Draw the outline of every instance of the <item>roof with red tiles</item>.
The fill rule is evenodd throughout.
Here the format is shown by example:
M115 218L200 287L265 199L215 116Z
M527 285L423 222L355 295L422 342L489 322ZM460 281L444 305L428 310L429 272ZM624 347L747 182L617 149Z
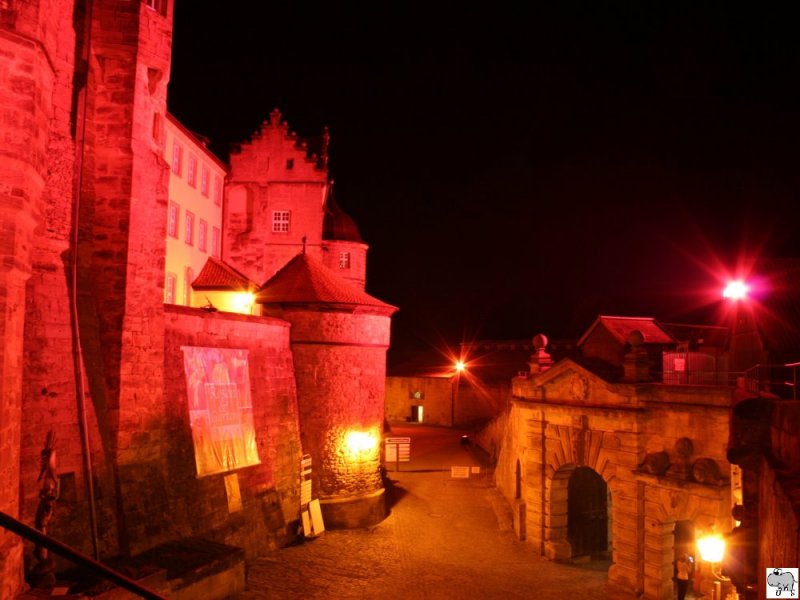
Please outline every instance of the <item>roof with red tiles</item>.
M244 275L229 265L218 259L209 257L206 263L196 279L192 283L193 290L233 290L235 291L256 289L258 286Z
M257 295L257 302L264 304L329 304L371 307L393 313L398 309L381 301L354 286L327 267L321 261L306 254L302 253L297 255L261 287Z
M578 347L582 346L584 342L599 325L604 327L623 344L627 342L629 334L635 330L640 331L644 338L644 343L662 344L667 343L675 343L676 339L656 322L654 318L648 317L632 317L604 316L600 315L578 342Z

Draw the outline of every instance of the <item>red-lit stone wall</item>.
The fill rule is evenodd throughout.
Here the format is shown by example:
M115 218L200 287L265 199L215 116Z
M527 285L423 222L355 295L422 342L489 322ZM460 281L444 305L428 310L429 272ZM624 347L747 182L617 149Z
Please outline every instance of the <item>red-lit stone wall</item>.
M161 407L163 372L163 265L167 192L167 167L152 133L153 113L165 111L171 40L171 4L166 17L148 8L142 2L94 1L87 101L86 143L80 199L79 302L81 333L92 405L96 413L103 457L113 469L108 480L100 482L99 508L101 535L112 538L104 551L128 553L143 548L137 536L140 473L159 470L169 433L162 421L150 418ZM107 528L115 524L117 531L110 534Z
M388 315L294 309L286 309L280 315L292 323L291 336L297 383L301 438L304 452L310 453L314 461L313 494L323 500L352 498L380 491L383 487L379 471L379 448L355 456L349 451L345 442L347 433L353 431L370 434L379 444L384 415L385 363L390 331L390 319Z
M800 483L796 477L800 469L800 436L797 431L797 424L800 419L800 402L783 400L774 403L772 417L770 441L772 460L760 458L758 499L759 553L758 577L760 590L766 590L766 569L792 567L800 564L800 500Z
M75 192L80 164L78 158L83 137L82 117L85 87L73 88L73 82L84 80L85 70L80 57L85 50L88 37L88 15L65 2L53 3L39 15L44 40L52 40L57 67L52 98L53 115L46 127L48 137L46 153L48 175L44 182L40 227L36 229L32 246L33 272L28 283L24 343L24 408L22 422L21 469L21 516L26 522L33 523L38 500L39 454L48 431L52 429L56 434L57 465L61 480L61 497L51 527L53 534L87 553L91 553L91 537L85 534L90 530L78 419L72 344L71 314L70 253ZM108 538L106 548L116 550L112 511L106 510L103 532ZM108 479L102 453L98 453L93 472L104 481ZM88 420L95 448L99 448L93 412L89 406ZM111 485L105 485L105 491L111 494Z
M306 236L307 252L321 260L323 207L327 186L327 170L317 167L317 161L306 157L306 149L280 120L280 113L273 111L271 117L253 137L251 141L242 145L241 151L230 156L231 167L224 211L223 259L261 285L303 249L302 238ZM290 211L289 232L273 232L273 211Z
M127 519L136 521L137 527L131 538L144 544L186 536L200 535L244 548L249 558L287 543L295 533L288 526L299 519L299 465L301 457L293 363L289 342L289 324L276 319L221 313L208 313L186 307L166 306L165 311L166 330L164 353L165 383L163 405L145 419L163 421L169 434L169 441L163 449L166 457L157 467L138 469L138 487L139 509ZM243 511L229 513L223 473L197 478L189 418L182 346L233 348L249 350L249 372L260 465L237 470L243 505Z
M73 149L70 139L60 143L68 122L69 92L64 86L72 77L71 65L73 40L70 31L64 31L58 26L61 20L72 21L71 2L44 1L5 2L0 9L0 163L0 365L0 479L0 510L18 518L20 512L20 464L21 424L23 411L25 356L24 343L26 304L29 300L30 275L37 270L36 238L44 226L43 219L61 206L53 206L44 198L66 172L66 180L60 190L57 205L69 203ZM12 598L22 585L22 545L17 537L2 530L0 534L0 598ZM59 266L47 264L47 268L55 271Z

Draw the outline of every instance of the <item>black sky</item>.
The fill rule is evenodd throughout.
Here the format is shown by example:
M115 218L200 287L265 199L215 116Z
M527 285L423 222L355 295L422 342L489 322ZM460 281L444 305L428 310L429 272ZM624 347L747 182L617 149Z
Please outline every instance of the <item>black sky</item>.
M705 292L718 283L706 268L717 260L733 269L741 253L800 257L798 236L800 56L789 14L706 9L663 12L618 3L566 4L558 9L513 9L496 4L463 2L444 12L407 4L289 8L251 3L224 4L176 0L170 110L191 129L210 137L218 154L251 135L276 105L300 136L316 136L324 125L331 126L331 167L338 202L355 218L369 247L368 292L402 309L394 318L393 344L400 348L466 338L525 338L542 331L556 337L581 333L599 313L655 316L667 320L687 320Z

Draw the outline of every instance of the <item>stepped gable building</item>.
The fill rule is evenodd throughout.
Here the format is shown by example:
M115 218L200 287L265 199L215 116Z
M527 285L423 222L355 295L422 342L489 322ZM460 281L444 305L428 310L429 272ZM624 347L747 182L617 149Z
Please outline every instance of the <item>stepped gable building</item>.
M226 306L223 299L254 291L303 249L303 240L337 290L349 278L363 295L366 248L351 222L330 203L325 158L307 159L275 115L263 134L232 160L229 211L223 187L227 169L166 111L166 89L170 74L173 3L168 0L119 1L7 0L0 2L0 214L0 328L3 401L0 405L0 512L32 526L39 506L41 449L52 430L59 495L47 532L85 554L127 559L147 553L149 564L158 565L161 557L201 550L223 557L227 584L204 588L190 578L167 573L152 585L169 597L215 597L234 594L243 587L243 561L295 539L301 517L300 463L305 451L298 408L315 361L347 355L352 382L341 382L331 369L318 375L317 386L332 391L320 403L345 390L356 411L337 403L328 423L357 430L353 452L338 455L338 468L324 493L335 498L380 496L370 441L374 407L380 401L390 307L367 302L320 304L294 316L291 303L284 308L288 319L258 315L261 305ZM0 599L14 598L25 588L26 566L34 567L33 546L0 527ZM317 351L302 347L302 322L319 320ZM318 460L316 496L329 484ZM347 459L360 466L345 474ZM223 576L210 566L202 572Z
M276 108L250 141L241 145L239 151L231 156L231 166L224 217L223 259L256 281L265 282L298 253L305 252L363 289L365 284L367 245L363 243L354 222L333 200L327 167L327 131L324 136L320 155L308 154L308 145L289 129Z

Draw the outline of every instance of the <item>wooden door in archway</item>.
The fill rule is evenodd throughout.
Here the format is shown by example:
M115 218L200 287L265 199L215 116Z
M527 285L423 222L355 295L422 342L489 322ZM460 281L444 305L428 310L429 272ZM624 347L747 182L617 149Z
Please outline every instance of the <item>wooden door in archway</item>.
M570 475L568 485L568 508L567 535L571 546L573 558L587 555L598 558L608 551L608 489L604 479L593 470L587 467L578 467Z

